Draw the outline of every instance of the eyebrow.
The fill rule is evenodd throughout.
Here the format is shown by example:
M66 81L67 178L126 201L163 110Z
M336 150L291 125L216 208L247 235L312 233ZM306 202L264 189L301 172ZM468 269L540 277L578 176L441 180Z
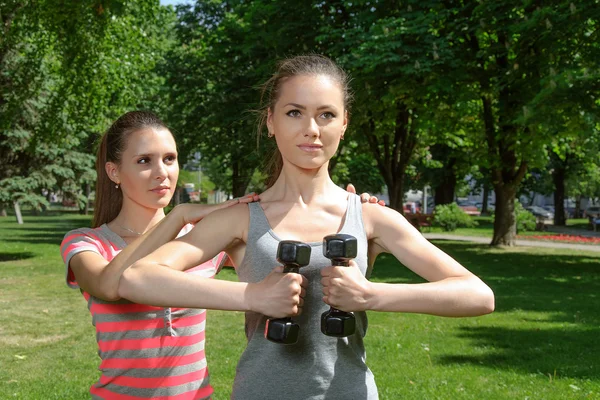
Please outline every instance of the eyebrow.
M284 106L284 107L291 106L304 110L306 110L306 107L296 103L289 103L285 105ZM326 108L332 109L336 109L338 108L332 105L324 105L319 107L318 106L317 110L328 109Z
M156 153L139 153L141 154L136 154L132 156L133 158L140 157L151 157L156 155ZM177 152L166 152L165 155L177 155Z

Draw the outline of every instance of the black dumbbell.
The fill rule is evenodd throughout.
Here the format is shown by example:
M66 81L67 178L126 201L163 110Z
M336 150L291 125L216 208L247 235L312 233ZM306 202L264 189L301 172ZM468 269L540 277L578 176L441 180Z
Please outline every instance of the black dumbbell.
M332 266L349 266L349 261L357 256L357 239L351 235L345 234L336 234L327 236L323 240L323 255L331 260ZM355 330L355 317L353 313L339 310L333 307L321 315L321 329L322 333L329 336L344 337L354 334Z
M304 266L308 265L310 261L311 249L309 245L298 241L280 241L277 252L277 261L284 265L283 273L299 273L299 269ZM299 331L299 325L293 321L289 316L285 318L272 318L267 320L265 330L265 338L273 342L284 344L293 344L297 342Z

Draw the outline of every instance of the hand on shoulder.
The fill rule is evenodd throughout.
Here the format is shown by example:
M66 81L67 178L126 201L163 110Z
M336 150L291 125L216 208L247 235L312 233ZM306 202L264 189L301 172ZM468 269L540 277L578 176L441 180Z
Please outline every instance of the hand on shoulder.
M218 204L196 204L188 203L179 205L174 208L172 212L175 212L181 216L185 225L189 223L194 224L201 220L211 213L222 209L231 207L240 204L245 204L259 200L259 196L253 193L239 198L235 198Z

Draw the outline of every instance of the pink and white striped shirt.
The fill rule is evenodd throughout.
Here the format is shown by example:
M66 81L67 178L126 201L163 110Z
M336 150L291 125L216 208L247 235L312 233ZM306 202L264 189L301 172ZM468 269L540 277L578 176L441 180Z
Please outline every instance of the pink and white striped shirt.
M152 399L190 400L209 399L212 393L204 350L206 310L200 309L165 308L136 304L124 299L112 302L99 299L81 290L92 316L92 322L96 329L96 335L101 361L99 368L101 375L99 380L89 389L93 399L129 400ZM83 228L68 232L61 243L61 251L66 267L66 280L68 287L79 288L69 265L70 258L81 252L90 251L97 253L110 262L126 245L122 238L112 231L105 224L95 229ZM227 256L221 253L212 260L189 270L190 273L212 278ZM192 228L189 224L180 232L179 237Z

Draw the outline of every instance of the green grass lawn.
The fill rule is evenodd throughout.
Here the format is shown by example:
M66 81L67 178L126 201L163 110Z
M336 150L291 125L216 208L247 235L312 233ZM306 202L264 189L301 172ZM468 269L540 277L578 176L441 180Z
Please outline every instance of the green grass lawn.
M493 221L492 217L486 216L480 217L471 217L479 224L472 228L458 228L452 232L446 232L441 227L437 226L421 228L424 233L448 233L458 235L484 237L492 238L493 234ZM581 230L584 232L589 232L589 224L587 219L569 219L567 222L567 227ZM519 232L519 236L544 236L555 235L557 234L549 231L528 231L526 232Z
M368 364L374 373L383 399L600 399L600 273L599 253L535 248L496 250L488 246L463 242L435 241L438 245L486 281L496 292L496 312L490 315L476 318L458 319L416 315L372 312L366 342ZM25 217L25 225L17 226L13 218L0 218L0 399L87 399L89 386L98 378L98 360L94 332L86 305L78 291L69 290L64 283L64 269L59 252L59 244L66 230L88 224L89 218L67 214L53 217ZM238 357L245 346L242 313L210 311L207 328L207 354L216 400L228 399ZM388 255L377 260L373 280L385 282L418 282L422 281ZM235 273L230 268L221 274L221 279L235 279Z

